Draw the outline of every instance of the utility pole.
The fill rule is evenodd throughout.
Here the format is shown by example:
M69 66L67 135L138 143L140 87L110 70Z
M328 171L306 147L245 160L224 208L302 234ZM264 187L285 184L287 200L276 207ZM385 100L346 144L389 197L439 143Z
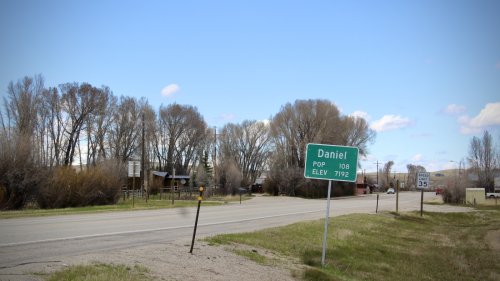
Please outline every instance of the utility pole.
M214 188L217 188L217 159L216 161L217 155L217 133L216 126L214 126Z
M379 170L378 168L379 164L382 164L378 162L378 159L376 163L373 163L377 165L376 168L377 166L376 170L377 169L376 173L377 171L377 188L379 188Z
M146 175L145 170L145 129L144 110L142 113L142 143L141 162L141 168L142 174L141 172L142 177L141 182L141 193L144 193L145 187L145 179ZM147 193L146 195L146 202L147 200Z

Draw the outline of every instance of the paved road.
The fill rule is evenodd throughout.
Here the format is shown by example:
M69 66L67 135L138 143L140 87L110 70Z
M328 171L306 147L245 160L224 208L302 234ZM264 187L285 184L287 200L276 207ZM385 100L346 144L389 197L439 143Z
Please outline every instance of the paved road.
M9 268L28 263L40 263L56 260L68 256L102 252L157 243L163 243L191 237L196 209L191 208L121 212L12 219L0 220L0 269ZM325 218L326 201L284 197L258 197L241 203L235 203L212 207L202 207L199 220L198 237L224 233L249 231L282 225L304 220ZM335 200L331 202L331 217L351 213L375 213L376 195L369 196ZM420 209L420 193L408 192L400 194L399 211L416 210ZM380 194L379 210L395 210L395 195ZM425 193L425 199L434 197L434 193ZM433 207L424 205L424 209Z

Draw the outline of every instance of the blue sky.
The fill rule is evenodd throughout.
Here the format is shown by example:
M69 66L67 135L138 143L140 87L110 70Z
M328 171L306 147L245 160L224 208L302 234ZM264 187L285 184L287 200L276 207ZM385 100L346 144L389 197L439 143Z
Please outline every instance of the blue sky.
M456 167L450 160L458 161L467 156L470 139L487 128L500 143L500 1L470 0L396 1L51 1L1 0L0 5L0 94L5 97L8 82L40 73L44 76L46 86L55 86L67 82L88 82L96 86L107 85L118 95L146 97L155 108L174 102L196 106L209 125L221 127L228 122L268 119L279 111L282 105L300 99L327 99L335 103L344 115L354 114L366 117L377 134L375 142L369 146L370 153L361 166L368 171L375 171L374 162L395 161L395 171L405 171L408 163L424 165L430 171Z

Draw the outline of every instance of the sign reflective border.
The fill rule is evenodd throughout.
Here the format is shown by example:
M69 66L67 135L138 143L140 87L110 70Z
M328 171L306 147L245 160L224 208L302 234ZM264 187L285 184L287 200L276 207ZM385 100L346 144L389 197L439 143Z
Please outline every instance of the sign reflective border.
M356 182L358 158L359 149L355 147L320 144L308 143L306 151L306 160L305 164L304 175L306 178L341 181Z
M430 186L430 173L428 172L418 172L417 175L417 188L428 189Z

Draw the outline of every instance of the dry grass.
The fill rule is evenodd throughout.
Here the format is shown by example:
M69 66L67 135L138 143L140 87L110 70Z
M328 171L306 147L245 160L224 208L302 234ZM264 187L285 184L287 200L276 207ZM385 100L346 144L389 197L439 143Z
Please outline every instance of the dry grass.
M65 280L66 281L98 281L103 280L110 281L144 281L151 280L147 275L147 270L144 268L139 266L131 267L120 265L95 264L91 265L82 265L67 267L69 268L51 274L47 279L49 281Z
M397 215L389 213L377 215L367 215L357 214L333 218L330 224L329 231L326 268L321 267L321 251L323 228L323 220L302 223L245 234L218 235L209 239L212 243L240 243L264 249L299 260L308 268L302 277L307 280L476 280L493 280L500 270L500 266L497 262L500 258L500 252L489 245L485 238L491 231L500 229L500 209L462 213L425 213L423 218L416 212Z

